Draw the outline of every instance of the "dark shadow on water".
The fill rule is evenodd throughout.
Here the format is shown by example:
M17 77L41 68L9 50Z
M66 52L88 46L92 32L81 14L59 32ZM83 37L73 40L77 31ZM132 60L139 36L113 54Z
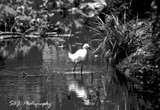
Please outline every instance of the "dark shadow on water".
M5 62L6 58L3 58L1 55L0 58L0 70L5 69Z
M42 65L43 63L43 59L42 52L37 48L39 47L33 46L30 50L28 54L26 55L24 59L26 59L25 62L26 65L32 65L30 64L35 65Z

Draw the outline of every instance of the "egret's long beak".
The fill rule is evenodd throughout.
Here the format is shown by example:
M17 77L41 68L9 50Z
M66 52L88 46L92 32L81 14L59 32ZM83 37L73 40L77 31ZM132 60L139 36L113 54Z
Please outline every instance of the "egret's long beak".
M89 47L87 48L91 51L93 50Z

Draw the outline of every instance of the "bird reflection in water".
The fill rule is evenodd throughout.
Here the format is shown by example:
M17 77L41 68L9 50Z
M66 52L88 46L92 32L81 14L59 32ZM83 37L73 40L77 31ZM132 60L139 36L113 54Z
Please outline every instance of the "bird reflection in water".
M74 92L77 96L79 98L83 100L85 105L89 105L90 103L90 101L88 97L88 92L86 88L84 87L86 86L81 85L76 81L71 81L69 84L69 88L68 86L69 92ZM71 97L73 96L68 96Z

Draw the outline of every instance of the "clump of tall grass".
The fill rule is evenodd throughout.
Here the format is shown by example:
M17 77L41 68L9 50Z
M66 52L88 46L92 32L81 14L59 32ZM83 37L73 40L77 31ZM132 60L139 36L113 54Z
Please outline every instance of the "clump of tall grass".
M124 13L124 18L121 20L117 19L119 18L113 14L111 15L106 15L106 17L105 21L102 21L100 17L97 17L97 23L96 21L97 27L93 28L92 29L96 31L95 35L99 37L96 37L96 38L93 36L94 37L92 41L91 42L95 40L95 39L101 41L101 42L97 48L94 52L96 54L100 48L104 50L103 51L101 54L105 54L105 58L109 57L110 55L112 56L114 61L111 61L115 63L111 65L118 65L119 63L130 55L137 51L137 50L145 45L149 45L150 39L151 39L151 35L150 31L151 25L150 27L151 22L145 21L144 21L137 19L129 21L127 21ZM98 55L101 56L103 55Z
M97 39L101 41L101 42L97 48L94 52L95 54L100 50L102 50L100 55L98 56L103 57L104 61L105 60L107 67L107 71L105 75L107 79L107 74L111 74L111 79L107 88L107 83L103 86L106 88L104 92L105 92L109 93L107 97L113 99L117 99L117 95L119 98L119 102L125 96L121 95L124 93L126 97L130 88L131 89L135 85L139 86L139 82L133 79L128 76L132 73L126 72L125 73L125 68L121 69L121 65L123 61L134 54L137 54L139 50L145 51L148 47L148 45L150 45L151 38L150 29L151 29L150 22L143 20L135 19L128 21L127 22L126 17L125 13L123 19L120 20L117 16L113 14L109 15L105 14L106 17L104 22L100 17L97 17L97 22L95 22L98 26L92 29L96 31L96 33L93 40ZM118 93L116 92L119 91Z

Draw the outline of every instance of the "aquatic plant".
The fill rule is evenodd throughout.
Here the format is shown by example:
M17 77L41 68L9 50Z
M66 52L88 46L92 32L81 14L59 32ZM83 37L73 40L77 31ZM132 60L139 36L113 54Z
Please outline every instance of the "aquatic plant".
M94 52L96 54L98 53L99 57L101 57L106 63L107 71L105 75L105 77L111 76L111 79L108 79L109 83L108 83L106 79L106 84L103 86L106 87L105 91L107 95L106 100L112 100L117 106L121 102L124 97L128 97L128 99L126 100L131 100L129 96L132 92L136 95L136 94L138 90L138 93L144 90L144 81L136 77L141 75L136 73L139 71L144 67L148 60L154 56L153 49L155 48L153 43L152 40L152 29L151 24L152 22L145 20L141 20L137 19L128 21L126 21L126 18L125 13L122 20L119 20L119 18L113 14L109 15L104 15L106 16L105 21L103 21L98 17L96 22L97 26L98 27L92 28L92 29L96 31L95 36L93 36L93 40L91 40L91 42L95 40L96 39L102 41ZM135 103L135 107L137 107L139 103ZM118 97L118 101L114 102L114 99L117 99ZM148 79L152 78L148 76ZM99 55L99 53L100 49L101 51ZM128 103L129 105L128 101L124 103ZM124 109L127 109L127 105L126 108ZM147 73L142 73L145 74ZM124 96L122 95L125 94Z

